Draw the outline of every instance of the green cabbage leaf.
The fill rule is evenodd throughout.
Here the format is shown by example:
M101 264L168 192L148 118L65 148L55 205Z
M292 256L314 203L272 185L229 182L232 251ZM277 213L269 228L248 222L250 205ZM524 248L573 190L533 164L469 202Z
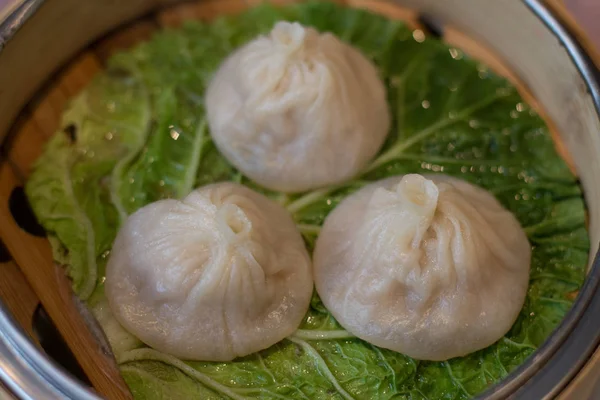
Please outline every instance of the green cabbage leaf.
M589 246L582 195L578 182L556 152L546 125L509 83L459 51L435 39L419 35L402 24L368 12L320 2L307 2L284 8L263 5L236 16L221 18L211 23L189 22L181 28L160 32L149 41L111 58L105 71L68 105L61 127L38 162L25 190L38 218L49 234L56 260L66 266L76 291L95 310L111 342L123 375L136 399L253 399L469 399L512 372L540 346L566 314L585 277ZM119 225L132 211L161 198L182 198L195 187L222 180L238 181L262 191L288 207L311 249L325 217L345 196L373 180L405 173L443 173L462 178L489 190L522 222L533 247L531 281L525 305L510 333L489 348L445 362L423 362L371 345L348 334L327 311L315 293L302 327L291 337L262 352L227 363L185 362L149 348L124 331L111 316L103 294L104 266ZM378 65L387 86L389 102L394 117L391 132L382 151L359 177L343 185L291 196L262 189L242 175L219 154L210 138L203 102L204 91L214 71L229 53L258 34L268 32L277 20L295 20L335 34L355 46Z

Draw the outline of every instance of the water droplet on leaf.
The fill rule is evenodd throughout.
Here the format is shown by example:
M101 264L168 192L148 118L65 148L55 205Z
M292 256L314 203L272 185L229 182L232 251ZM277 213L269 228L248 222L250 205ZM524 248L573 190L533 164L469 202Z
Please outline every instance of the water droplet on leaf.
M476 128L480 126L479 121L473 119L469 121L469 126L472 128Z
M458 60L462 59L463 57L462 52L459 50L455 48L450 48L449 51L450 54L453 59Z
M417 29L413 31L413 37L416 42L421 43L425 41L425 35L423 31L419 29Z

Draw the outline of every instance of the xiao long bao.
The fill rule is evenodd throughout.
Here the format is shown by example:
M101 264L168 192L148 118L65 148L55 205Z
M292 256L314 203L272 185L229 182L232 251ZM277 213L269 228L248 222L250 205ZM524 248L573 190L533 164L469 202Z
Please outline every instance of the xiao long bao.
M360 338L375 345L400 352L417 359L438 361L465 355L491 345L508 332L522 308L528 287L531 247L517 219L488 192L461 180L441 175L424 177L418 174L386 179L367 186L344 200L327 218L317 242L313 260L317 290L325 305L344 328Z
M207 91L206 106L211 135L221 153L245 175L266 188L286 192L300 192L342 182L358 173L381 147L388 133L391 119L387 103L385 86L379 76L376 66L357 50L329 33L321 33L297 23L279 22L268 35L258 37L232 54L218 70Z
M265 349L285 338L296 330L308 309L313 289L311 262L303 241L290 215L280 205L241 185L232 183L219 183L197 189L182 200L161 200L146 206L130 216L117 235L106 271L106 295L116 319L129 331L153 348L183 359L211 361L226 361Z

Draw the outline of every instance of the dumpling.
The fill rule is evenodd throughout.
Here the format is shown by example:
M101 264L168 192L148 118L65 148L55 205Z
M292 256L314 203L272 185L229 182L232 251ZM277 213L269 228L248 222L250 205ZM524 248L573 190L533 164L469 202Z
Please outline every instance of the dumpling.
M287 211L266 197L239 184L219 183L197 189L182 200L161 200L142 208L128 218L115 239L106 271L106 296L115 317L127 330L155 349L183 359L211 361L226 361L267 348L293 333L297 329L309 307L313 286L311 261L301 236Z
M266 188L286 192L298 192L343 182L358 173L378 151L386 138L390 125L390 118L384 85L374 64L358 51L329 33L321 34L314 29L305 27L297 23L278 22L269 35L258 37L231 55L218 70L207 90L206 97L206 108L211 135L221 153L244 174Z
M327 218L317 241L313 258L316 288L325 305L344 328L358 337L377 346L397 351L417 359L439 361L465 355L493 344L509 331L523 306L528 286L531 250L527 237L516 218L488 192L461 180L441 175L405 175L384 180L368 185L344 200Z

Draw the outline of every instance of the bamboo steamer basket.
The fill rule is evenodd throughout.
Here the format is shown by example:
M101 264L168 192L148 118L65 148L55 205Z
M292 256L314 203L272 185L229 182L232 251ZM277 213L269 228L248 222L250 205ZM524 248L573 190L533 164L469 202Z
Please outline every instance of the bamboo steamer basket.
M45 143L58 127L59 117L68 99L78 93L102 67L110 55L144 40L161 27L176 26L186 19L210 19L218 15L236 13L261 2L257 0L214 0L187 2L172 0L19 0L0 16L0 341L0 396L28 399L130 399L131 395L121 377L102 332L86 310L72 294L69 282L61 268L53 264L50 247L28 206L22 187ZM560 153L581 180L589 210L589 231L592 245L587 280L569 314L543 346L519 368L500 383L481 395L481 399L531 399L554 398L582 400L600 397L592 385L600 379L600 317L600 262L594 262L600 239L600 160L600 74L595 65L600 65L600 57L560 1L518 0L396 0L337 0L350 6L367 8L390 17L406 21L411 27L437 36L485 63L515 84L525 99L546 119ZM56 357L63 367L50 357L57 351L63 355Z

